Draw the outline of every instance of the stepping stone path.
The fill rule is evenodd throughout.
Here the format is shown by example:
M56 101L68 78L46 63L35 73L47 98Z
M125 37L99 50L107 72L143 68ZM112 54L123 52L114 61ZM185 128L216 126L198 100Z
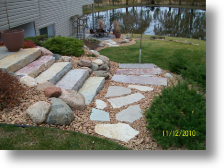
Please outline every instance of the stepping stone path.
M149 74L161 74L161 69L159 68L151 68L147 69L118 69L116 73L116 74L120 75L118 74L129 74L134 75L134 74L138 75Z
M136 94L127 95L129 96L115 98L109 99L108 100L111 104L113 107L114 108L119 108L123 106L137 102L142 99L146 97L140 93L134 93Z
M116 119L120 121L126 121L131 123L135 121L136 120L140 119L142 117L141 110L139 105L132 105L134 106L130 106L126 109L116 114Z
M126 95L131 93L131 89L123 87L117 86L110 86L108 89L107 93L105 97L113 97Z
M156 85L162 85L167 86L167 78L155 77L150 77L140 76L136 76L128 75L130 76L122 75L114 75L111 80L118 82L128 83L139 84Z
M99 109L103 109L108 106L107 105L104 101L103 101L98 99L96 101L96 108Z
M135 137L139 132L131 127L127 124L121 123L117 123L119 124L97 124L95 127L95 132L98 134L105 136L105 137L114 139L122 141L127 142L131 139Z
M109 113L98 109L93 108L92 111L91 116L90 114L90 119L96 121L110 121Z
M142 68L143 69L154 68L154 65L152 64L119 64L119 68L128 69L137 69L135 68L139 69Z
M153 89L153 88L145 86L134 85L130 85L127 87L135 89L142 91L152 91Z

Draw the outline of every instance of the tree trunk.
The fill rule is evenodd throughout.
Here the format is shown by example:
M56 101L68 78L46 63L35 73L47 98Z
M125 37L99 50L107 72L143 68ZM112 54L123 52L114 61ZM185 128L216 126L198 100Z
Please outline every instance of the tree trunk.
M128 5L128 0L126 0L126 5Z
M169 0L169 5L171 5L171 0Z
M179 5L181 5L181 0L179 0Z
M114 5L114 0L112 0L113 2L113 7Z

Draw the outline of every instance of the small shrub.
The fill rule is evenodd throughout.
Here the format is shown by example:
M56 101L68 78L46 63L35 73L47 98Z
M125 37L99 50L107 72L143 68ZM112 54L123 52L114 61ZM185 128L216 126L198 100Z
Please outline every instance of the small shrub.
M27 40L32 41L36 44L34 45L41 46L42 46L45 39L46 40L47 39L47 35L39 35L41 36L29 37L24 38L24 41L29 41Z
M169 70L172 72L180 74L181 69L182 70L186 70L187 68L188 63L186 58L180 54L179 53L175 53L175 54L169 62Z
M84 45L82 41L80 40L69 37L53 37L44 42L43 47L44 47L49 50L55 54L65 55L70 56L80 56L84 54L84 50L82 48Z
M14 76L11 75L7 72L1 69L0 70L0 109L2 110L5 108L10 108L14 106L15 105L20 103L20 99L24 93L25 92L25 88L21 85L20 81Z
M163 148L167 148L173 145L179 147L184 146L190 149L205 149L204 143L206 139L206 101L203 95L199 94L193 88L189 89L188 83L184 82L183 83L179 82L176 86L164 88L161 95L157 96L153 101L149 109L145 113L146 119L148 123L147 128L152 131L152 135ZM188 131L188 136L184 136L184 131ZM189 135L191 130L191 136ZM179 131L177 135L175 134Z
M36 46L34 42L29 40L25 41L24 40L22 48L24 49L27 48L34 48Z

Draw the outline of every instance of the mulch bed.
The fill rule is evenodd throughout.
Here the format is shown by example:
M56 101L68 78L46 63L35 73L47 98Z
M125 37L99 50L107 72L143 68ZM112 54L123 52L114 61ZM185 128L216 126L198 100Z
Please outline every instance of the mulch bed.
M99 40L91 39L85 39L84 41L84 45L86 45L90 50L94 50L98 48L100 46L98 46L100 42Z

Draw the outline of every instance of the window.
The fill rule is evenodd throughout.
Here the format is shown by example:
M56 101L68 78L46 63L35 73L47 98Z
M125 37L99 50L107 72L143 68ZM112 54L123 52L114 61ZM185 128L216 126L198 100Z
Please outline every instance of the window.
M41 29L38 31L40 31L40 35L44 35L47 34L48 36L48 38L54 37L55 35L55 24L53 24L49 26Z

